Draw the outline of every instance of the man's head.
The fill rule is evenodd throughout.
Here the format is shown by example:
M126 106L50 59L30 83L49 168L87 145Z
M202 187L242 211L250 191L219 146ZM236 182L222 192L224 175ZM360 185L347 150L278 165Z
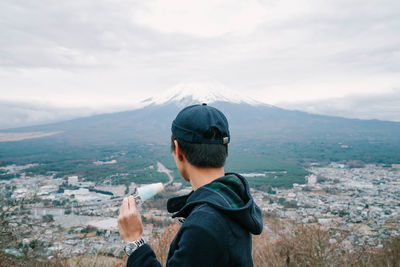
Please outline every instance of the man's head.
M172 124L171 151L175 154L178 145L180 150L190 164L196 167L203 168L220 168L224 166L228 151L227 147L230 140L228 121L222 112L215 108L202 104L204 105L195 105L187 107L180 111Z

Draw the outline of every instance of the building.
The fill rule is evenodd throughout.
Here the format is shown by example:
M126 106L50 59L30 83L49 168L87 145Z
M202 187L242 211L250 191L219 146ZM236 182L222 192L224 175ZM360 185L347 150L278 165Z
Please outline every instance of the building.
M68 179L68 184L74 186L78 186L78 176L69 176Z

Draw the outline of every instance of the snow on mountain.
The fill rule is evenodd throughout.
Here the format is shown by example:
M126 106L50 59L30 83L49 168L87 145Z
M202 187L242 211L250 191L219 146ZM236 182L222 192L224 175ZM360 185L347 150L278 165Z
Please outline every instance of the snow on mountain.
M164 93L157 97L145 99L142 103L145 105L149 105L154 104L159 105L169 103L174 103L182 107L192 104L205 103L210 104L216 102L242 103L253 105L266 105L263 103L255 100L247 96L242 95L229 89L220 83L212 82L200 83L190 82L188 83L181 83L164 92Z

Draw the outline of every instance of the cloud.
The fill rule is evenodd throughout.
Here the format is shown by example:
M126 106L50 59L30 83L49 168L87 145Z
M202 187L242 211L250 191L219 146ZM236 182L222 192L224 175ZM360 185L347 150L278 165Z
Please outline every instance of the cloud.
M54 106L89 106L98 109L107 105L132 104L145 97L157 95L179 83L187 81L210 80L217 81L236 91L244 91L262 101L274 104L284 101L303 101L333 97L338 98L351 94L370 94L397 88L400 82L400 36L398 32L400 25L400 0L362 0L345 1L329 0L325 1L309 0L290 1L260 0L173 1L91 0L57 2L49 0L36 1L24 0L0 0L0 100L33 103L50 102Z
M248 1L234 0L220 0L204 1L182 0L177 0L165 1L158 0L154 1L145 1L145 7L134 12L133 21L136 23L147 26L157 31L168 33L179 33L203 37L212 37L232 33L249 33L255 30L256 27L262 23L266 13L265 7L260 1L252 0Z
M379 93L367 95L350 95L345 97L326 99L315 101L292 103L280 103L279 106L285 108L294 109L311 113L351 118L366 119L374 119L394 121L400 122L400 88L398 88L386 93Z

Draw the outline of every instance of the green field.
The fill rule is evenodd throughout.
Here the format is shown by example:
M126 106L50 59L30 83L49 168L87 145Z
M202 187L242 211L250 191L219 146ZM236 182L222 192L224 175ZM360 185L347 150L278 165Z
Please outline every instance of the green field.
M113 184L127 184L131 182L141 183L164 182L168 180L166 175L148 167L155 166L158 160L174 172L176 178L180 176L173 161L168 144L162 145L133 143L121 145L93 146L50 145L44 140L28 140L18 142L1 143L0 152L0 161L4 165L23 165L31 163L36 163L40 165L24 170L29 175L47 175L56 172L56 177L62 177L70 175L78 175L88 181L93 181L99 183L105 180L111 180ZM250 185L257 188L267 190L271 187L290 187L295 183L305 183L304 177L308 174L306 169L311 162L327 163L353 160L361 163L400 163L400 144L392 143L355 142L345 145L338 143L314 142L263 143L257 144L246 143L230 145L226 168L226 172L253 173L278 172L273 174L269 173L265 176L248 177ZM117 164L95 165L94 161L108 161L116 159ZM0 169L0 179L9 179L15 177ZM178 182L184 181L180 177Z

